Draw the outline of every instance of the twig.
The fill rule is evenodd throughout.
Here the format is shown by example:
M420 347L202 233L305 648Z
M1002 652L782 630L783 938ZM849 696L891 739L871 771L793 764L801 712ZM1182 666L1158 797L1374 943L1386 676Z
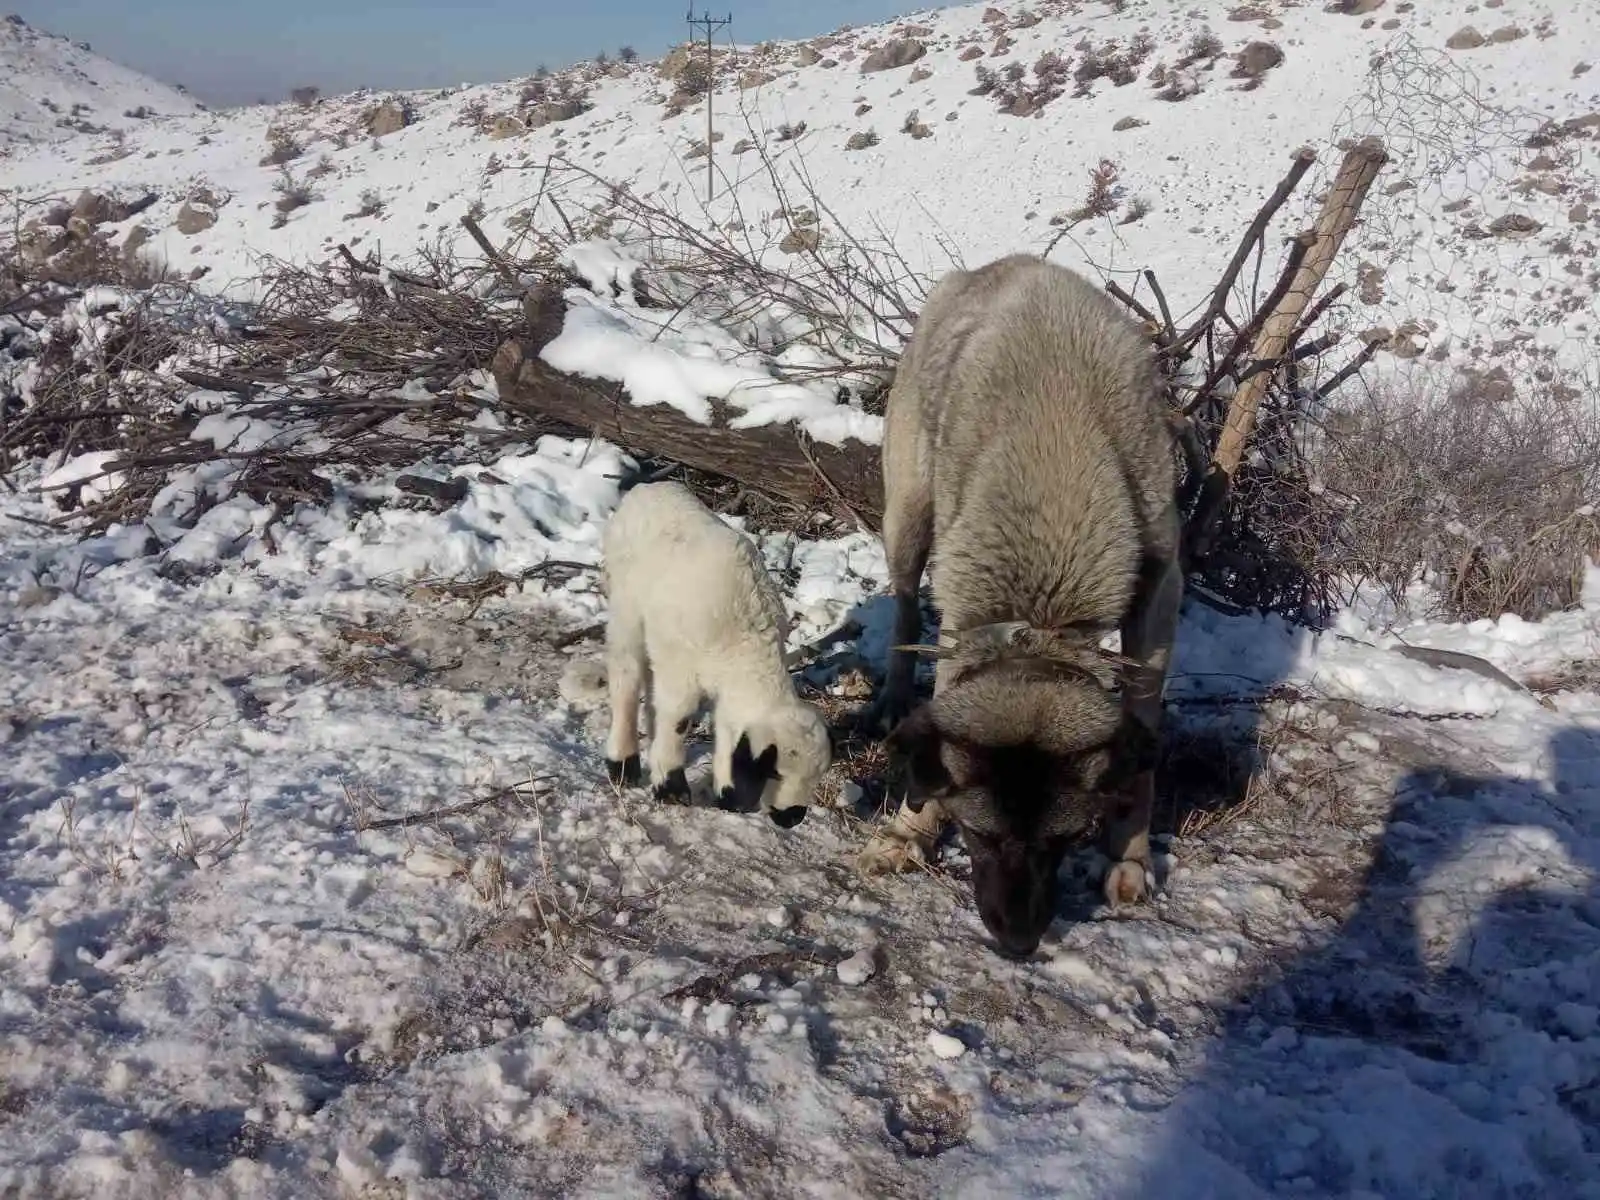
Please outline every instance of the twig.
M1168 303L1163 291L1158 282L1153 270L1148 268L1142 273L1156 300L1161 315L1165 333L1165 344L1170 344L1177 338L1176 330Z
M1308 309L1301 322L1290 338L1290 345L1297 344L1327 309L1348 291L1348 282L1340 281L1331 288Z
M1162 321L1130 293L1114 280L1108 280L1105 285L1105 289L1108 293L1126 306L1151 327L1158 341L1164 337Z
M1239 357L1254 340L1262 325L1277 308L1293 283L1308 252L1315 243L1316 235L1309 231L1303 231L1290 240L1289 248L1284 265L1272 290L1264 301L1258 305L1245 325L1233 339L1229 348L1198 389L1196 397L1185 411L1190 414L1209 398L1220 383L1232 370Z
M855 521L859 529L869 529L870 525L864 519L860 513L847 499L834 481L818 462L809 445L810 438L802 429L796 429L796 441L802 453L817 477L821 480L832 497Z
M1304 177L1316 160L1316 152L1307 146L1293 152L1291 168L1253 218L1200 318L1177 339L1177 346L1184 348L1191 346L1226 309L1228 297L1241 269L1258 241L1262 239L1273 217Z
M555 776L532 776L527 780L502 788L484 797L454 805L382 820L362 822L358 827L359 831L395 828L408 828L472 812L518 794L519 788L542 782L553 780Z
M553 635L546 640L553 649L565 649L580 642L592 639L602 635L605 630L605 624L601 621Z
M1317 389L1313 396L1313 403L1319 403L1361 370L1381 350L1381 343L1375 339L1368 342L1354 358Z
M461 215L460 222L463 227L484 252L486 258L498 273L503 281L514 294L520 293L525 290L500 254L495 249L475 219L469 214Z

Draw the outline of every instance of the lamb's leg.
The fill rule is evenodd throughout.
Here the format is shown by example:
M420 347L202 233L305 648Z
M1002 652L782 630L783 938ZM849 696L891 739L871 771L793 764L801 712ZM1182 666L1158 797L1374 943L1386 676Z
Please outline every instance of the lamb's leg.
M648 673L642 630L634 623L614 613L606 628L606 648L610 723L606 746L606 768L608 779L614 784L633 786L642 781L642 771L639 750L639 710L641 690Z
M1125 710L1158 736L1162 725L1162 691L1176 632L1182 591L1182 576L1176 561L1168 559L1148 559L1142 567L1136 597L1121 631L1124 655L1136 661L1124 674ZM1154 805L1154 771L1144 771L1134 778L1125 797L1119 798L1107 821L1107 851L1112 863L1104 880L1104 893L1109 905L1131 904L1144 900L1154 882L1148 834Z
M738 732L723 716L722 707L718 705L713 717L714 734L713 757L713 784L716 796L721 797L732 787L733 781L732 759L734 746L737 742Z
M675 803L687 803L690 793L685 770L686 753L685 738L700 698L699 688L692 682L672 678L658 670L653 675L654 732L647 754L655 799Z

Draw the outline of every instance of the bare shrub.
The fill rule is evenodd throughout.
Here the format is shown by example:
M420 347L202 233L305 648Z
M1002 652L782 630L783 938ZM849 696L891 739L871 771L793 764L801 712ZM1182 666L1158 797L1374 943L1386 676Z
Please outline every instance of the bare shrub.
M487 127L490 119L487 100L481 96L464 105L455 120L452 122L453 126L464 127L480 131ZM527 88L523 88L525 100Z
M385 209L386 203L382 195L377 189L367 188L362 191L359 198L359 208L353 215L357 218L366 218L381 215Z
M675 80L678 94L692 98L698 98L708 93L712 89L713 78L710 66L702 58L693 57L685 65Z
M1224 45L1220 37L1207 27L1198 32L1191 38L1185 54L1177 64L1180 68L1205 60L1211 60L1220 56L1224 50Z
M1112 214L1120 204L1118 183L1120 170L1111 159L1102 159L1089 173L1089 186L1083 203L1070 215L1074 221Z
M563 111L563 116L559 119L569 119L590 110L593 106L591 88L567 76L561 76L556 79L552 89L553 100Z
M297 181L288 167L283 166L278 179L274 182L273 189L279 197L275 204L276 215L273 222L273 228L279 228L286 224L289 214L312 203L318 198L308 182Z
M304 149L291 130L279 127L269 128L267 135L269 151L260 161L261 166L282 166L300 157Z
M1328 568L1354 585L1375 585L1398 606L1418 580L1432 584L1440 615L1457 620L1495 618L1508 611L1530 620L1575 605L1581 593L1585 554L1600 554L1600 518L1592 502L1600 493L1600 416L1584 400L1557 389L1538 397L1508 399L1480 376L1466 375L1450 386L1372 393L1348 403L1325 421L1325 431L1312 459L1318 481L1340 511L1336 542L1325 551Z
M1076 84L1074 95L1081 98L1089 95L1096 80L1103 78L1108 79L1116 86L1125 86L1136 81L1140 67L1154 49L1154 39L1147 33L1142 32L1131 39L1126 48L1119 48L1114 40L1096 48L1089 44L1073 73L1073 78Z
M637 61L639 56L637 51L632 45L624 45L618 50L617 57L622 63L631 65Z
M1152 204L1146 197L1136 197L1126 205L1120 224L1130 224L1141 220L1152 211Z
M315 86L295 87L291 92L291 101L298 106L304 108L314 107L320 96L320 89Z
M1181 102L1198 94L1203 89L1198 72L1191 68L1175 68L1164 72L1151 82L1160 89L1155 93L1158 99L1169 102Z
M1034 92L1039 108L1064 93L1070 72L1069 61L1055 50L1043 52L1032 67L1036 82Z
M1068 72L1068 63L1056 51L1047 51L1035 62L1031 82L1026 68L1019 62L1008 63L999 73L984 63L974 63L977 85L968 94L991 97L1000 111L1015 116L1030 116L1064 93Z
M780 124L775 132L775 139L780 142L794 141L803 135L808 127L804 120L793 123L787 122Z

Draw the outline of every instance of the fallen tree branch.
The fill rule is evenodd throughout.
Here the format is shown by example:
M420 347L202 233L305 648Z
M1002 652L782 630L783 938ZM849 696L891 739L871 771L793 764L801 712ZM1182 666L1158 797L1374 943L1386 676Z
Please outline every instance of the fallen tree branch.
M513 293L519 293L523 288L501 254L496 250L475 219L469 214L463 214L460 219L461 225L483 251L487 260L493 267L502 280Z

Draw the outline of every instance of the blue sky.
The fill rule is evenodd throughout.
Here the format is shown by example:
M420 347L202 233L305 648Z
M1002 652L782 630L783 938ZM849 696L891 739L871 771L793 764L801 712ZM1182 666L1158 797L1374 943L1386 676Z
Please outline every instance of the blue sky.
M186 85L198 98L217 105L283 98L291 87L312 83L331 93L361 86L407 88L509 79L529 74L540 63L555 67L628 43L650 58L687 35L685 0L468 0L454 5L438 0L128 0L10 0L14 10L38 28L91 44L96 52L165 81ZM741 42L822 34L844 23L867 24L914 9L902 0L723 0L712 7L716 15L734 14L733 35Z

